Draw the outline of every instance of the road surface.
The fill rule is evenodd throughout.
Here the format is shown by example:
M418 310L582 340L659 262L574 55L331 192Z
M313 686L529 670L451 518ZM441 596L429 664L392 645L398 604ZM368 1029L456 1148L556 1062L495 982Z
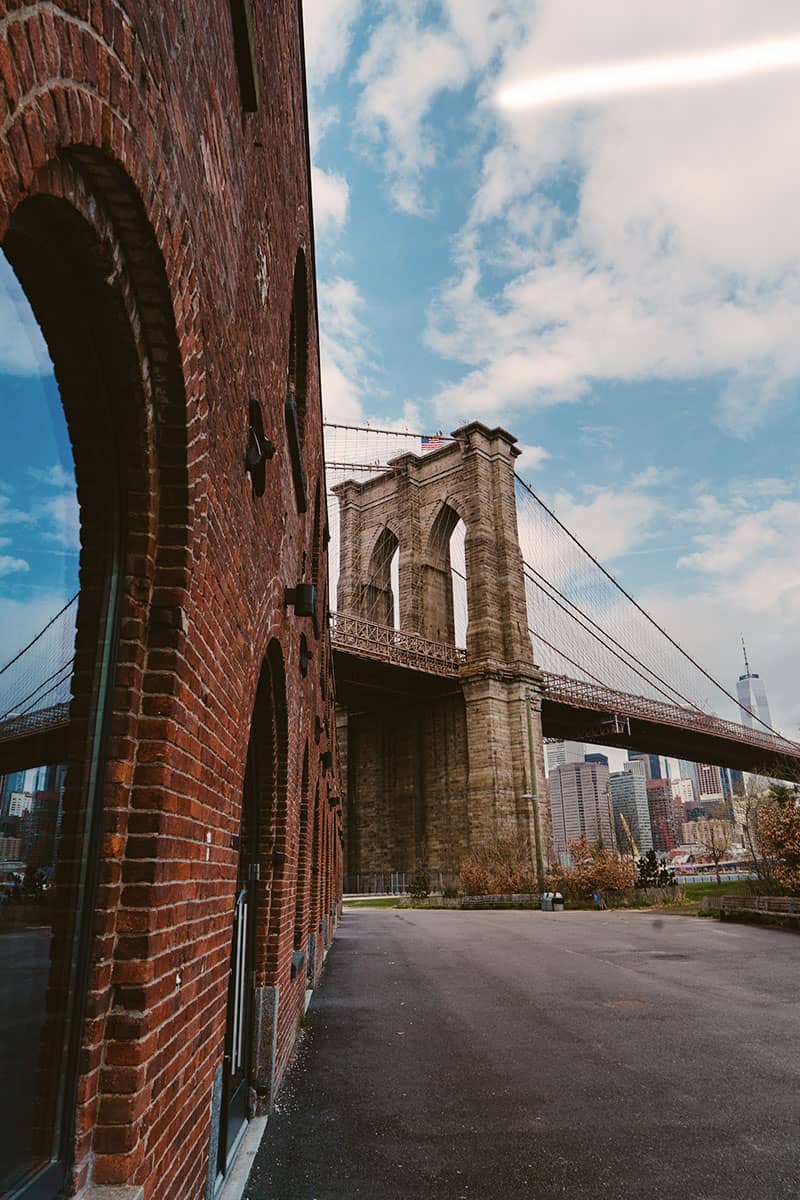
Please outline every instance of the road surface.
M346 910L321 986L313 998L296 1063L287 1077L244 1194L250 1200L564 1200L676 1200L795 1200L800 1193L800 935L641 912L575 913Z

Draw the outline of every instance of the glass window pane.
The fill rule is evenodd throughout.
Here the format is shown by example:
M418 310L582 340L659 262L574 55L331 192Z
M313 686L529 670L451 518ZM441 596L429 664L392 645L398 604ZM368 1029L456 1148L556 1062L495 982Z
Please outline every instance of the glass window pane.
M55 886L67 781L62 748L55 734L68 723L78 593L79 517L74 465L67 426L52 365L36 319L10 265L0 251L0 1032L0 1196L19 1184L56 1156L64 1085L68 974L52 967L74 956L64 943L74 932L74 893Z

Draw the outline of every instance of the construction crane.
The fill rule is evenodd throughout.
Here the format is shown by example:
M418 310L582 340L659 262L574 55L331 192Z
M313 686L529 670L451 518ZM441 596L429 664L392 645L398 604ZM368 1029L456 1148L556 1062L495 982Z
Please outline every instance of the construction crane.
M666 822L663 814L659 814L657 819L665 839L668 849L670 852L674 851L674 844L668 830Z
M633 854L635 858L639 858L640 856L639 850L634 839L629 825L625 816L621 811L618 814L620 821L627 836Z

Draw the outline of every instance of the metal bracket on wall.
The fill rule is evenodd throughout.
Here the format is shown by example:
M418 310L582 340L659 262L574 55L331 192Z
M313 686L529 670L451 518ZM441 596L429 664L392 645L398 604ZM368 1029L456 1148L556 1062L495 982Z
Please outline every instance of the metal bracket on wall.
M245 470L250 475L253 494L258 497L264 494L266 483L266 462L274 456L276 448L273 442L265 433L261 408L257 400L251 399L249 403L249 423L248 442L245 460Z

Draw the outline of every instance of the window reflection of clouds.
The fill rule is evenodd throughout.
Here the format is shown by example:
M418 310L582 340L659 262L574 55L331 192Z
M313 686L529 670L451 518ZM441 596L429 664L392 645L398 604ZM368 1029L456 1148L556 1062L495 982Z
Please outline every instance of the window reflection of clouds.
M53 368L41 330L13 271L4 256L0 253L0 375L51 376Z
M37 614L57 611L78 588L79 516L71 447L53 368L40 328L18 280L4 256L0 252L0 421L3 433L0 442L0 656L31 629L27 607L32 605Z
M72 452L63 408L48 351L32 309L10 265L0 251L0 503L0 667L45 626L78 589L79 513ZM74 638L74 607L28 659L68 658ZM18 688L13 669L1 679L0 700L10 700Z

